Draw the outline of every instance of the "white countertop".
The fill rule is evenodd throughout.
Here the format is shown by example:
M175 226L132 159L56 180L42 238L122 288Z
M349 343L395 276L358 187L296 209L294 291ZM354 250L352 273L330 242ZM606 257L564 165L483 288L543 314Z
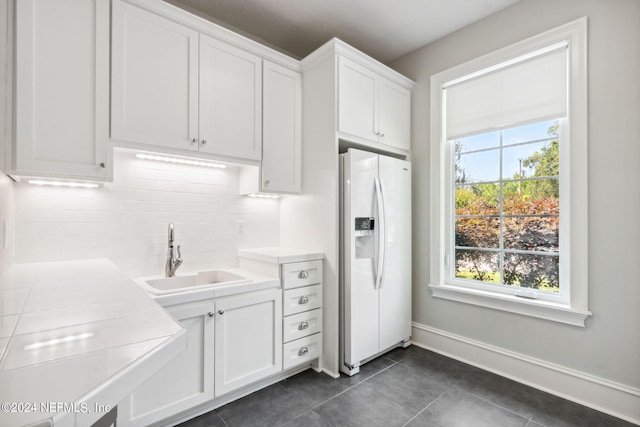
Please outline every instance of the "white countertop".
M90 425L186 347L186 333L182 326L107 259L66 262L15 264L0 277L0 406L0 426L18 426L49 419L57 426Z
M325 258L323 252L310 250L281 247L263 247L265 248L243 249L238 251L239 256L241 257L278 264L316 260Z

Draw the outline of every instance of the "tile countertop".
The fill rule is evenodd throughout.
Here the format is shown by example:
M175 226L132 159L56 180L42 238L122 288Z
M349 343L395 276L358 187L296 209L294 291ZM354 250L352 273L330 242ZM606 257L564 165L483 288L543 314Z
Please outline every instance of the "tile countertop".
M239 256L250 259L278 264L316 260L325 258L323 252L282 247L264 247L266 248L244 249L238 251Z
M105 259L64 262L15 264L0 276L0 426L19 426L43 421L37 425L74 426L90 425L101 417L155 372L186 348L186 330L113 264Z

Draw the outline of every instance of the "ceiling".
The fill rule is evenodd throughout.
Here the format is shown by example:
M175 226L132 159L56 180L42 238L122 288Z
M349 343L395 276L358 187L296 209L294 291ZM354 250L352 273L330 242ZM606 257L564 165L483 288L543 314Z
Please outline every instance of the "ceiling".
M337 37L384 63L389 63L414 50L511 5L520 0L166 0L170 3L206 18L299 59L303 58L333 37Z

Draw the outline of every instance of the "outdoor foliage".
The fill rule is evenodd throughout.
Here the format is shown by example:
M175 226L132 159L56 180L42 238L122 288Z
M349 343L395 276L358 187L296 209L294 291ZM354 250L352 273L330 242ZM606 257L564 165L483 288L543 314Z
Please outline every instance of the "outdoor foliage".
M493 283L501 283L500 273L502 264L502 284L555 291L559 290L558 254L544 255L549 252L558 252L559 212L559 187L557 178L559 171L558 140L551 140L541 149L522 161L522 166L535 170L534 174L526 179L516 175L510 181L499 183L477 183L467 184L467 177L463 167L456 167L456 211L455 246L466 248L456 250L456 276L464 278ZM461 146L456 143L456 164L459 165ZM557 137L557 124L549 129L549 135ZM501 240L504 251L502 259L499 252ZM508 250L528 251L533 253L513 253ZM501 214L500 197L502 197L502 219ZM478 250L473 248L494 249L490 250Z

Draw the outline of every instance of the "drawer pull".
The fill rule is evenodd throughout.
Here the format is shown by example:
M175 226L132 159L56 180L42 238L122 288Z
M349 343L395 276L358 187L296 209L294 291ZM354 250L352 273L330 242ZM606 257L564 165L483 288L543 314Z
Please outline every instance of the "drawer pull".
M298 352L298 356L302 356L308 353L309 352L308 347L304 346L300 348Z
M298 275L298 278L301 279L305 279L309 277L309 275L307 271L305 270L301 270Z
M307 321L303 321L299 323L298 330L303 330L308 329L309 325Z
M307 296L301 296L298 301L298 304L303 305L301 304L305 304L309 302L309 300Z

